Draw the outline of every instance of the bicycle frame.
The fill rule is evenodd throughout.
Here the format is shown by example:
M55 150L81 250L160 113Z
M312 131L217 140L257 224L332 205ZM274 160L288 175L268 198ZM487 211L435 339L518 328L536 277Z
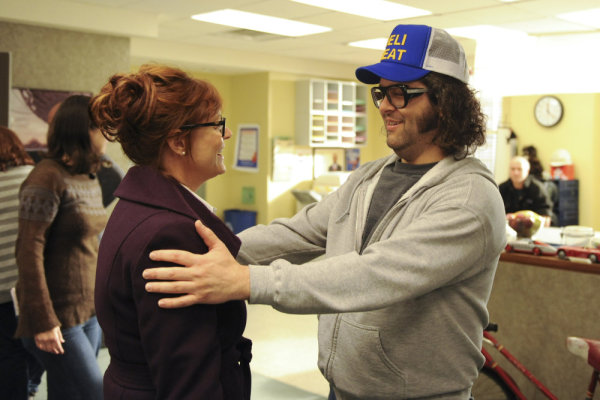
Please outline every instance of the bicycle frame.
M487 331L483 331L484 339L490 343L510 362L534 384L548 399L554 400L558 400L556 396L546 387L528 370L502 345ZM497 362L493 359L489 352L482 348L482 352L486 359L485 366L492 369L510 388L519 400L527 400L527 399L507 372L499 366Z

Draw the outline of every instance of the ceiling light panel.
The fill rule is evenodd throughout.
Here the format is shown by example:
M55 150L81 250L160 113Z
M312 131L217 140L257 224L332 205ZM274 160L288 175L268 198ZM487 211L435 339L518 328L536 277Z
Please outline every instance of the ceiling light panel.
M543 19L531 20L502 24L503 29L504 28L521 31L533 35L541 35L550 33L554 34L559 33L583 31L589 30L590 28L586 26L557 18L545 18Z
M224 9L211 12L193 15L191 18L195 20L205 22L269 33L286 36L296 37L331 31L331 28L323 26L305 23L282 18L275 17L231 9Z
M591 27L600 28L600 8L595 8L597 9L592 9L573 12L559 14L555 17L572 22Z
M368 2L364 0L291 0L299 3L341 12L384 21L396 20L427 15L433 14L430 11L383 0L369 0Z
M352 42L348 43L349 46L363 48L379 50L383 51L386 47L389 38L381 37L383 38L377 38Z
M515 30L502 28L500 27L488 25L475 25L477 26L472 26L452 28L445 29L450 35L477 40L482 40L491 39L500 40L515 39L527 37L527 33Z

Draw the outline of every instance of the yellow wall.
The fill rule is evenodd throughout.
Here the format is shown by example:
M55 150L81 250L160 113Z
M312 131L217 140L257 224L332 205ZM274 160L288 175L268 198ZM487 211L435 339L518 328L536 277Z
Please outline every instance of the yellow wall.
M361 156L362 162L372 161L392 154L392 150L386 145L386 135L382 118L378 110L370 99L367 101L368 133L368 139L367 146L361 150Z
M282 137L295 138L295 81L304 77L286 74L262 73L238 75L219 75L191 71L192 76L208 80L214 84L222 95L224 103L223 114L227 119L227 126L233 131L233 137L227 141L224 153L228 169L226 173L207 182L204 189L207 201L218 208L217 214L223 218L223 211L230 209L252 210L257 212L257 223L266 224L279 217L291 217L296 211L296 200L291 193L291 189L310 189L311 181L274 182L272 178L273 168L273 139ZM232 166L234 162L237 131L240 124L257 124L260 130L259 171L255 173L236 170ZM369 135L367 145L361 148L361 162L367 162L391 153L385 144L385 137L382 133L382 123L378 111L370 102L368 108L368 129ZM242 204L242 187L253 187L255 191L255 204Z
M503 100L503 117L504 125L513 129L518 138L519 154L524 146L533 145L538 149L538 155L545 169L549 171L549 165L552 154L557 149L564 148L570 152L575 168L575 176L579 181L579 224L593 227L600 231L600 211L596 203L600 197L600 160L598 156L600 148L600 118L598 111L600 107L600 94L556 94L563 104L564 108L564 116L557 126L549 128L543 127L536 122L533 115L534 104L542 95L533 95L508 97Z
M592 226L598 231L600 231L600 209L599 205L600 197L600 158L597 156L600 151L600 111L600 94L595 94L594 99L594 103L591 112L594 116L594 132L592 136L591 147L593 154L593 158L594 162L592 168L594 176L589 183L589 193L587 194L585 206L592 222Z
M257 223L263 223L267 213L267 184L264 178L269 170L269 155L266 150L269 142L268 95L267 87L269 78L268 73L257 73L255 74L236 75L229 77L231 91L227 98L227 103L224 107L224 114L227 118L227 124L233 133L233 137L227 141L224 153L227 169L226 173L207 182L206 191L207 201L218 208L218 215L223 216L223 211L227 209L237 209L257 211ZM259 172L253 173L237 170L233 168L238 127L243 124L259 125L259 151L258 160ZM242 204L242 187L255 187L255 205Z
M272 139L277 138L288 138L293 139L295 134L295 78L286 78L274 77L269 88L271 102L270 107L270 118L272 130ZM268 177L266 177L268 182L268 211L266 222L269 222L276 218L283 217L290 217L296 211L296 200L290 189L302 187L307 190L311 184L302 182L276 182L272 180L273 169L273 165L271 164ZM273 139L269 143L268 151L271 155L273 151Z

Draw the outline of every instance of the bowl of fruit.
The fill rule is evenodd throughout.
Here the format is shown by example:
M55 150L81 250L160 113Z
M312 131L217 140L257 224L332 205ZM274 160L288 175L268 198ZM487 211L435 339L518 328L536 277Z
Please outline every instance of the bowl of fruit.
M537 233L542 226L545 218L530 210L522 210L516 212L507 214L507 223L516 233L518 238L530 238Z

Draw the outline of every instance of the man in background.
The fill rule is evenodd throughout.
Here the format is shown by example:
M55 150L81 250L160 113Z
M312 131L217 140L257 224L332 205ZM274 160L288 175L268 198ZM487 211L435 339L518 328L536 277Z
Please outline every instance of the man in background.
M512 213L523 210L530 210L542 216L547 217L545 222L546 226L550 225L552 213L552 202L542 183L529 174L530 170L530 164L528 160L521 156L514 156L509 163L509 179L499 185L499 189L504 203L506 213Z

